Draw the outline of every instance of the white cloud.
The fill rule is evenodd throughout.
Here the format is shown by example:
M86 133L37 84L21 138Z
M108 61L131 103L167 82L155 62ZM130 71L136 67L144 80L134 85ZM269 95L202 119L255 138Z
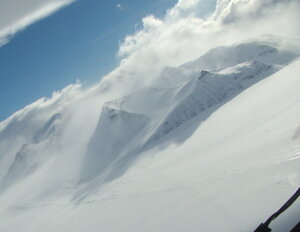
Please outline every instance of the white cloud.
M115 82L111 79L117 78L116 83L131 83L131 88L135 88L146 83L158 75L164 66L177 66L183 63L197 58L210 49L216 46L230 44L253 38L257 38L267 35L273 35L279 37L300 36L300 14L300 4L298 0L267 0L263 1L259 0L218 0L216 9L209 17L205 17L209 8L209 1L201 0L179 0L177 4L167 11L166 15L162 18L157 18L151 14L142 19L142 28L134 33L126 36L124 40L120 43L118 54L121 59L121 63L120 67L111 73L104 82ZM126 78L131 79L126 82Z
M263 35L273 35L281 37L294 37L299 38L300 32L300 14L300 4L298 0L218 0L215 11L211 13L209 17L202 17L208 13L206 9L211 9L206 0L179 0L176 5L169 9L164 17L158 18L152 15L148 15L142 19L142 28L134 33L126 36L120 44L118 54L121 60L119 67L114 70L101 81L101 83L93 87L93 94L107 94L106 100L119 97L127 94L147 84L157 77L163 68L167 66L177 66L183 63L197 58L210 49L216 46L222 45L226 45L245 40L259 37ZM71 2L71 0L58 1L36 0L26 1L37 3L35 10L31 11L29 6L24 10L20 10L20 16L16 23L8 23L8 16L5 24L0 19L0 29L4 25L15 25L9 27L11 32L8 32L4 35L12 35L29 24ZM0 36L4 40L10 37ZM11 0L11 2L15 2L19 0ZM0 18L6 18L0 14ZM38 5L39 1L44 4ZM23 12L32 12L28 14ZM22 15L28 15L24 18ZM0 0L0 4L4 1ZM6 9L10 9L7 5Z
M75 0L29 0L25 1L13 0L0 0L0 46L2 46L6 43L19 31L24 29L35 22L48 16L65 6L73 2Z
M236 22L239 20L254 20L261 17L266 16L270 16L270 14L278 15L280 16L284 7L288 6L293 3L298 3L294 0L285 0L281 1L275 0L263 0L265 1L257 0L251 0L253 1L245 0L234 0L230 1L226 0L219 0L217 8L220 8L216 12L215 17L222 21L225 24Z
M230 44L251 38L269 34L283 37L300 36L300 16L298 13L300 10L300 4L298 0L267 0L262 2L261 0L218 0L216 10L212 12L210 17L205 18L198 12L205 12L204 8L204 0L179 0L177 4L167 11L166 15L162 18L157 18L151 14L142 19L142 28L131 35L127 35L120 45L118 54L121 59L120 66L113 71L102 80L100 84L92 88L95 96L99 94L103 96L103 92L107 95L106 100L119 97L129 93L153 80L165 66L177 66L187 61L195 59L211 48L220 45ZM31 22L58 8L72 1L55 1L57 5L45 4L46 0L41 5L49 7L36 7L45 11L37 11L29 17L19 17L24 20L15 20L20 23L11 25L21 25L9 28L23 28ZM39 105L45 105L45 100L35 103ZM18 29L11 29L13 35ZM57 95L54 94L52 99L57 99ZM69 92L68 88L63 92Z
M118 9L122 11L123 9L123 7L119 2L116 6Z

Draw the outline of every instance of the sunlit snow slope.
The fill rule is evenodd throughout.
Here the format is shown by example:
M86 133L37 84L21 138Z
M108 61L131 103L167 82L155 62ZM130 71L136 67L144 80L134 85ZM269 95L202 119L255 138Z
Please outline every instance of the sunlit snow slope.
M0 124L0 206L0 232L29 231L73 231L107 231L111 232L128 231L173 231L226 231L230 232L253 231L257 225L277 210L298 187L300 182L300 77L300 63L298 55L261 42L248 42L212 49L196 60L177 67L166 68L149 86L141 88L120 98L112 99L101 87L82 93L75 88L38 108L30 106ZM274 232L286 231L296 224L300 214L300 203L298 202L272 225ZM57 103L64 98L64 104Z

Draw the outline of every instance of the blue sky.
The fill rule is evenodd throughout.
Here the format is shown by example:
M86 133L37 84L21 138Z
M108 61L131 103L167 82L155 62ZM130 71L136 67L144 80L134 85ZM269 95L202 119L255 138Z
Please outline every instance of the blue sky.
M110 0L78 0L54 13L50 16L36 22L25 29L15 34L8 43L0 47L0 122L11 114L41 97L51 95L53 91L61 89L67 85L73 83L78 79L86 85L94 83L118 65L119 60L116 56L120 41L128 34L133 33L140 24L143 17L151 13L159 17L163 15L167 9L174 5L178 1L174 0L124 0L120 1ZM121 3L121 7L116 6Z

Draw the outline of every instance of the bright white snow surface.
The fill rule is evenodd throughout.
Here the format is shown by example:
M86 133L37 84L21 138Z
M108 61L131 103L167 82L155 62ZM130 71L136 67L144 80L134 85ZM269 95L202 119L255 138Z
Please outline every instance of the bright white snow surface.
M205 1L197 0L180 0L160 19L150 16L144 18L142 29L126 37L120 46L119 53L122 58L121 65L96 85L84 90L80 83L70 85L58 92L54 92L51 98L43 98L27 106L0 123L0 232L100 232L184 232L204 231L211 232L251 232L277 210L300 187L300 65L299 14L300 4L298 0L218 0L215 12L205 19L197 16ZM274 232L288 231L299 221L300 204L300 199L271 225Z
M65 231L110 231L150 231L226 231L230 232L251 231L281 206L299 186L300 180L300 77L300 62L295 55L264 43L251 42L213 49L195 61L173 68L167 68L153 81L152 85L114 100L100 86L83 93L76 84L55 95L51 100L41 100L40 106L31 105L0 124L1 175L0 212L0 232ZM300 213L300 202L296 202L287 212L271 225L275 232L286 231L296 224Z

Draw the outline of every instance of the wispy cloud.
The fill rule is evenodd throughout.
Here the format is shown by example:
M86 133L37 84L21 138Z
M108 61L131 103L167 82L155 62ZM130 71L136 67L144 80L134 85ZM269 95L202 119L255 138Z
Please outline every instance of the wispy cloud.
M123 7L119 2L116 6L118 9L122 11L123 9Z
M108 75L97 85L93 87L93 93L104 93L110 95L106 99L116 98L125 95L155 78L165 66L177 66L183 63L197 58L205 52L215 46L230 44L251 38L256 38L265 34L270 35L289 37L295 36L298 38L300 34L300 17L299 13L300 8L300 4L298 0L265 0L267 1L255 0L250 1L242 0L219 0L217 4L216 9L209 17L205 18L199 16L199 11L203 11L203 0L179 0L177 4L168 10L165 16L161 18L157 18L152 15L147 16L142 19L142 28L131 34L127 35L120 45L118 54L121 60L119 67L114 70ZM70 0L66 1L56 1L56 4L50 3L44 5L33 13L12 25L5 35L12 35L23 28L39 19L48 15L56 10L73 1ZM0 38L5 40L8 36L0 36Z
M15 0L0 0L0 6L1 4L0 13L0 47L9 42L12 37L18 32L24 29L28 26L52 14L63 7L75 1L76 0L38 0L21 1Z
M299 17L300 4L298 0L254 0L250 1L244 0L218 0L216 11L205 17L198 12L203 12L204 0L179 0L175 6L169 9L163 18L158 18L152 15L146 16L142 21L142 28L137 30L134 34L127 35L120 45L118 54L121 59L121 66L102 82L112 82L114 78L111 78L112 75L118 79L115 83L130 83L135 86L129 88L135 88L150 81L161 72L164 67L169 66L177 66L185 62L196 59L205 52L214 47L222 45L227 45L249 39L260 38L265 35L272 35L281 37L300 36L300 15ZM131 79L126 82L126 78Z

